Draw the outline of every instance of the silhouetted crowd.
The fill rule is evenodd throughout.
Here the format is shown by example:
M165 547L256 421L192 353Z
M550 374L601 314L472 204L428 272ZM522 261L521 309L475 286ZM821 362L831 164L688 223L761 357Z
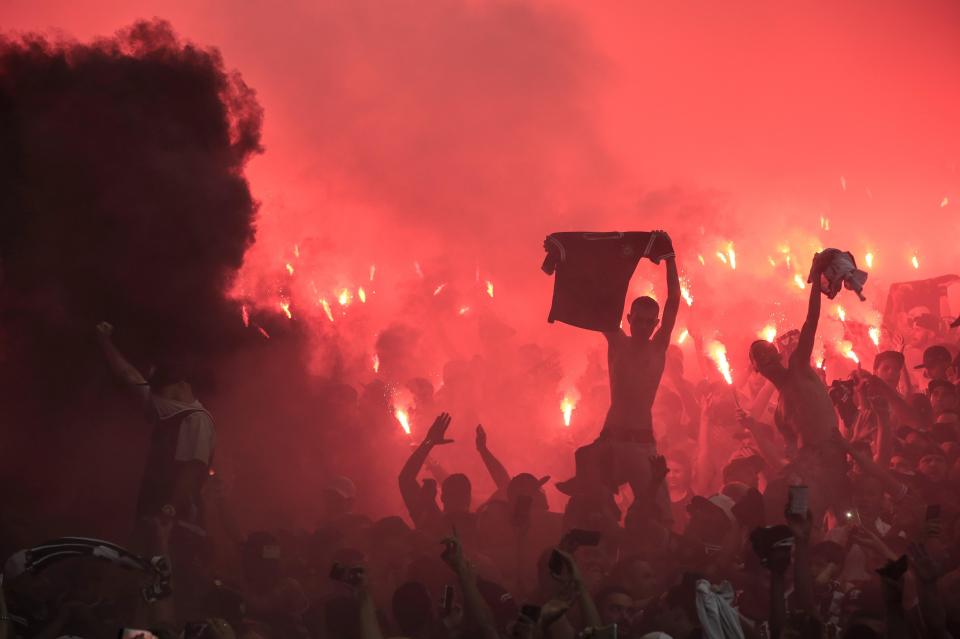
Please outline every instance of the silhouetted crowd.
M159 637L273 639L458 639L691 638L960 637L960 362L956 332L945 327L923 351L920 371L911 371L901 350L880 351L870 372L860 369L830 385L812 357L821 297L820 277L831 255L814 259L809 315L801 330L751 345L752 374L742 385L686 378L682 351L670 343L679 291L672 257L666 258L669 294L662 317L650 302L634 302L628 315L631 332L608 332L612 408L598 440L576 451L576 476L558 483L569 498L562 511L551 511L544 488L551 478L507 471L482 426L467 425L440 413L399 473L397 487L407 511L375 521L354 509L361 483L345 476L332 477L321 494L303 497L322 504L322 518L314 530L242 530L212 471L216 439L214 421L178 370L166 369L140 374L112 344L113 327L103 322L96 329L109 365L142 404L154 431L131 536L128 540L32 539L36 546L9 546L23 538L20 522L0 522L6 560L0 600L0 639L75 637ZM483 503L475 503L470 477L429 466L431 452L468 431L497 491Z

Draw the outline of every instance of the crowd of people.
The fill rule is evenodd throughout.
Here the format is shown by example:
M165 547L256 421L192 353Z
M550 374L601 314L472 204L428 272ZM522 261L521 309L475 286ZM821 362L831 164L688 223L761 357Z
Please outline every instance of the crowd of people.
M347 476L332 477L322 493L322 519L313 531L241 531L229 500L209 481L216 444L215 420L195 396L185 375L171 367L139 372L112 343L113 326L102 322L96 329L107 363L143 407L154 431L131 536L120 549L100 540L63 539L26 549L10 548L0 592L0 638L113 637L124 637L379 639L386 636L419 639L725 638L960 637L960 366L956 337L925 349L921 368L925 387L916 388L901 351L882 351L872 367L829 385L812 358L831 252L813 258L808 313L802 327L774 343L760 340L750 346L751 380L741 388L686 379L681 351L670 345L681 294L674 256L665 257L668 296L662 309L651 297L634 300L627 316L628 329L606 332L611 404L597 441L576 450L576 474L556 485L569 497L562 511L551 511L544 488L552 479L531 472L509 473L484 429L442 412L400 470L396 482L407 512L374 520L355 509L359 486ZM423 471L433 451L452 442L452 432L469 433L497 491L478 506L470 476Z

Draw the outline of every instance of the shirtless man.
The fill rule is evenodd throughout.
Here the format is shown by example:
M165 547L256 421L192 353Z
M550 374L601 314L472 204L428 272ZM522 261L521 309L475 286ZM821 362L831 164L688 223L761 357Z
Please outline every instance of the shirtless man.
M680 303L681 291L675 256L665 258L668 294L661 321L659 304L652 298L645 296L633 300L627 319L630 330L629 336L622 329L604 333L608 344L608 366L611 395L611 404L600 435L596 441L579 449L576 454L576 478L557 485L559 489L570 494L601 488L615 491L625 483L629 483L635 495L646 495L651 483L650 459L657 454L653 430L652 408L665 366L667 352ZM661 518L670 520L670 503L665 484L661 484L657 497Z
M845 508L848 502L845 451L841 445L836 414L825 385L810 363L821 307L821 274L824 261L817 255L813 260L812 281L807 314L796 348L784 367L777 347L763 340L754 341L750 348L750 360L755 369L775 386L779 393L775 417L778 428L787 441L788 454L796 463L794 469L810 487L811 511L820 516L827 507Z

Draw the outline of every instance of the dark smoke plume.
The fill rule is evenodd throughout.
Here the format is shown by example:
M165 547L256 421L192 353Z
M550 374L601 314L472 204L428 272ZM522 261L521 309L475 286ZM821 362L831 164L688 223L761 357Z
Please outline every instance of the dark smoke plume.
M205 372L239 340L239 310L224 296L253 239L256 205L242 171L248 159L260 150L261 108L239 75L228 73L218 52L183 42L165 21L140 22L110 38L88 44L50 41L35 35L0 40L0 361L0 397L6 457L17 454L11 440L28 440L31 446L56 445L58 430L97 427L113 394L93 339L93 325L102 318L117 325L117 341L139 365L173 362L192 371L201 384L211 378Z

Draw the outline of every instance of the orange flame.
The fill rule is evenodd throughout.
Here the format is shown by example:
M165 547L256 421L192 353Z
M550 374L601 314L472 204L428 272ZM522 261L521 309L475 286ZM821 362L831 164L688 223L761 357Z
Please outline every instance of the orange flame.
M246 305L241 305L241 312L242 320L244 327L249 327L250 323L249 313L248 309Z
M869 252L865 254L865 262L868 268L873 268L874 260L874 254L871 252Z
M836 313L838 318L841 322L845 322L846 318L846 314L845 310L839 303L836 307Z
M486 283L486 291L488 295L492 298L494 297L494 287L491 281L487 280Z
M701 265L705 265L705 261L703 256L702 254L698 254L697 257L698 260Z
M918 256L914 254L911 259L911 263L914 269L919 269L919 265L920 267Z
M414 402L412 394L405 388L393 389L391 401L395 417L406 435L411 435L410 411L414 408Z
M342 289L338 296L338 303L342 306L348 305L351 300L351 296L348 289Z
M728 260L726 255L722 252L718 251L716 253L717 258L724 264L728 264Z
M470 307L468 306L464 306L460 308L458 312L461 316L466 314L470 311Z
M826 231L830 231L830 221L828 217L824 216L820 216L820 225L822 230Z
M677 343L681 345L684 343L689 336L689 332L687 328L683 328L677 339Z
M292 313L290 309L290 302L285 300L280 300L279 305L282 311L288 318L288 319L292 319Z
M437 286L433 292L434 297L435 296L439 295L439 293L443 291L446 286L446 283L443 283L438 286Z
M774 269L777 265L775 260L772 256L768 256L768 262L770 263L771 267L774 267Z
M728 385L733 385L732 373L727 356L726 347L718 341L712 341L708 346L708 356L714 360L718 370Z
M288 272L288 274L292 276L294 273L294 268L291 263L286 263L285 267Z
M803 278L799 273L796 273L793 280L795 285L802 290L805 289L806 283Z
M879 348L880 336L880 329L877 327L869 327L868 332L869 336L871 340L877 348Z
M380 362L378 354L375 353L372 358L372 367L374 372L377 373L379 372Z
M365 303L366 301L366 295L365 291L363 287L359 287L357 292L358 294L358 298L360 299L361 303Z

